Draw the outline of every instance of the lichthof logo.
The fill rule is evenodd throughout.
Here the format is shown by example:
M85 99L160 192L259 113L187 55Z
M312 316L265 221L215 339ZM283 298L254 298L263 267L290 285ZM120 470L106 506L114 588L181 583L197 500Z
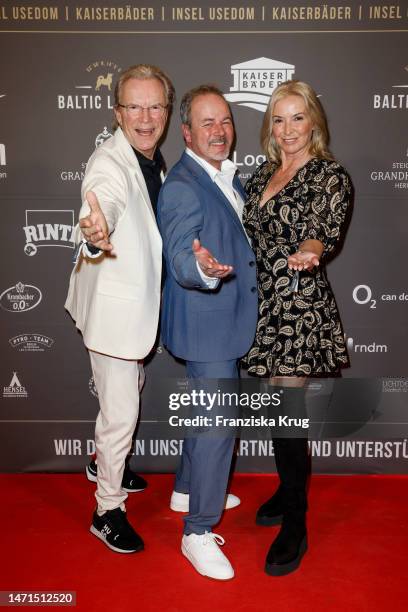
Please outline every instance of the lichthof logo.
M292 79L295 70L295 66L287 63L270 59L263 57L237 64L231 66L231 72L234 80L233 84L230 88L230 93L226 93L224 97L228 101L257 110L261 112L265 112L270 96L278 85L284 81Z
M383 392L401 392L408 393L408 379L384 379L383 382Z
M61 247L74 248L74 210L26 210L26 223L23 229L25 233L26 243L24 247L24 251L26 255L31 256L35 255L40 247L52 246Z
M21 384L16 372L13 372L12 378L9 386L5 386L3 389L3 398L9 398L14 397L27 398L28 394L24 386Z
M16 348L20 352L43 352L47 349L51 348L54 343L53 339L42 334L36 333L24 333L26 334L21 334L9 339L9 343L12 348Z
M42 293L37 287L19 282L16 285L5 290L0 296L0 307L11 312L25 312L34 309L42 301Z
M107 140L112 137L112 134L108 131L106 126L105 126L102 132L96 136L95 143L95 148L97 148L101 145Z
M388 352L388 346L384 344L378 344L374 341L369 344L359 344L355 343L353 338L350 337L346 339L347 348L350 353L377 353L379 352L384 353Z
M100 60L92 63L85 68L86 77L81 77L81 84L75 85L76 94L57 94L57 108L60 110L83 110L108 108L113 109L113 98L110 92L113 92L113 80L116 75L120 73L122 69L114 62L110 60ZM93 90L98 93L94 94Z
M98 398L98 394L94 379L92 376L89 380L88 387L90 392L94 397Z

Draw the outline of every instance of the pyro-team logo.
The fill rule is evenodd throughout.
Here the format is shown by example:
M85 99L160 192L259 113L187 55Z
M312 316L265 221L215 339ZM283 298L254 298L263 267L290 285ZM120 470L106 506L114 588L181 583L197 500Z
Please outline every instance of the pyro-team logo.
M3 398L27 398L28 394L25 387L21 383L17 375L17 372L13 372L12 378L10 384L7 386L3 387Z
M100 60L92 63L85 68L85 74L78 79L78 84L74 85L75 93L61 93L57 94L57 106L58 110L78 110L109 109L113 109L113 82L116 77L122 70L116 63L110 60Z
M0 307L4 310L16 313L28 311L33 309L38 306L42 299L42 293L37 287L19 282L16 285L5 290L0 296Z
M61 247L74 248L74 210L26 210L26 223L23 228L25 235L26 243L24 247L24 251L26 255L31 256L35 255L40 247L48 247L52 246Z
M53 339L43 334L37 333L24 333L9 339L9 343L12 348L16 349L20 352L43 352L47 349L50 349L54 343Z
M292 79L295 70L295 66L287 63L270 59L263 57L237 64L231 66L231 72L234 80L233 84L230 88L230 93L226 93L224 96L227 101L251 108L261 112L265 112L271 95L277 86L283 82Z

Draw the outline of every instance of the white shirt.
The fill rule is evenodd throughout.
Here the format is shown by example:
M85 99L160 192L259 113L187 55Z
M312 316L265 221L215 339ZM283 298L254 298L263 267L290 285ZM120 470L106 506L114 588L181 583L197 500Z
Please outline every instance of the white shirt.
M237 170L236 165L229 159L222 161L220 171L208 162L199 156L189 148L186 148L186 153L191 157L205 170L212 180L219 188L231 204L242 224L242 217L244 202L241 196L233 187L233 180Z

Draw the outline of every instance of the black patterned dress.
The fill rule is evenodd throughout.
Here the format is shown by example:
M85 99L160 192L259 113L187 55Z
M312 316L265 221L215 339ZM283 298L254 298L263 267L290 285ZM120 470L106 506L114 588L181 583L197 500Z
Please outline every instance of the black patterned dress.
M349 176L342 166L333 161L313 158L302 167L283 189L260 208L259 203L269 180L277 168L277 164L266 161L255 172L246 184L247 200L243 215L243 222L256 256L258 273L259 315L254 344L243 361L249 373L263 377L274 376L300 376L331 375L349 363L341 324L335 300L324 271L324 255L333 250L340 237L341 228L350 202L351 188ZM324 244L324 252L320 266L310 272L300 271L297 292L293 292L290 287L295 273L287 267L287 258L297 250L305 239L318 239Z

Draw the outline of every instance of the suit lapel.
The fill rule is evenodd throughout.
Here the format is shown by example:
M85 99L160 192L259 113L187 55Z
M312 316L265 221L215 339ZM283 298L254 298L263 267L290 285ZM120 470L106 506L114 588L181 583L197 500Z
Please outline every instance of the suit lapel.
M236 212L228 199L219 187L214 182L209 175L194 159L184 152L180 161L203 187L206 191L210 190L218 200L220 200L226 208L234 223L247 240L247 237L241 222ZM233 182L234 188L242 194L243 189L238 187L236 182L237 180L240 186L239 178L235 177Z

